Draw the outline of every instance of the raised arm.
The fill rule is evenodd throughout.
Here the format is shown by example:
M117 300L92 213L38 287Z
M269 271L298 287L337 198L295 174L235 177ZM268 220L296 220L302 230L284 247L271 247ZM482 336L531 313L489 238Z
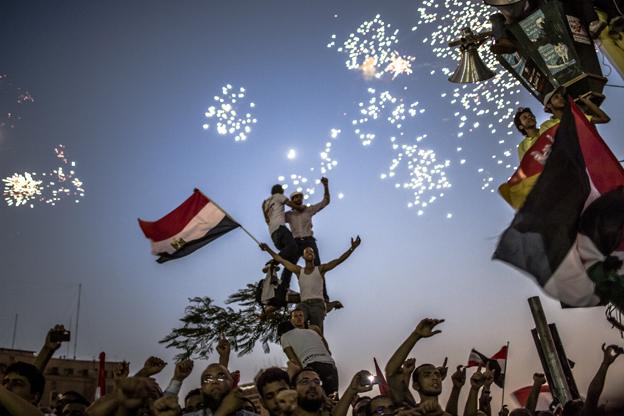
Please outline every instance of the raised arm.
M491 385L494 380L494 375L492 371L488 367L484 373L484 383L479 400L479 410L486 414L487 416L491 416L491 395L490 391Z
M433 328L444 321L443 319L434 319L426 318L421 320L414 330L392 355L385 368L386 376L389 377L398 374L408 355L418 340L430 337L441 332L441 330L433 330Z
M621 347L614 345L610 345L605 348L605 344L603 342L602 349L604 353L603 360L596 374L592 380L588 388L587 397L582 411L581 416L589 416L597 414L598 410L598 402L603 389L608 369L618 356L624 352Z
M345 261L361 243L361 238L360 240L359 234L355 239L351 238L351 245L349 249L343 253L340 257L325 264L322 264L319 268L320 273L324 273L333 269Z
M323 184L324 190L324 194L323 198L326 204L329 204L330 202L330 194L328 182L328 178L324 177L321 178L321 183Z
M450 394L448 399L445 411L450 414L454 416L458 416L458 405L459 397L461 390L465 383L466 379L466 368L461 365L460 364L457 368L456 372L451 375L451 378L453 386Z
M372 382L372 374L365 370L362 370L356 373L348 387L332 411L332 416L346 416L353 400L357 394L371 391L373 387Z
M161 372L167 364L164 360L154 356L150 356L145 362L143 368L136 373L135 377L146 377L144 378L150 377Z
M278 254L273 251L266 243L261 243L259 246L261 250L266 252L273 257L273 259L280 263L287 269L296 275L300 275L300 267L283 258Z
M584 96L579 98L579 99L586 107L589 112L593 116L592 123L595 124L604 124L610 122L610 117L586 96Z
M193 361L189 359L183 360L177 363L174 370L174 374L166 389L164 390L164 394L174 396L177 398L183 382L191 373L193 369Z
M464 416L477 416L478 407L478 397L479 391L483 385L485 381L484 375L481 371L481 366L479 366L476 372L472 376L470 380L471 388L465 405L464 412Z
M55 339L55 335L62 334L66 332L63 325L56 325L51 329L47 333L44 343L41 349L35 360L34 365L43 373L48 363L52 357L55 352L61 347L62 341L58 341Z

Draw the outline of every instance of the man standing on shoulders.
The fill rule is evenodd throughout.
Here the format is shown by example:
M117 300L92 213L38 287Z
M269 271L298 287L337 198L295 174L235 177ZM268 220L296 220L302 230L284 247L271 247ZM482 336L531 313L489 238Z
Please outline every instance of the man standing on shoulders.
M351 238L351 247L338 258L320 266L315 266L314 261L315 257L314 250L310 247L305 248L303 254L305 262L305 267L301 267L284 258L274 252L264 243L259 245L262 250L267 252L287 269L298 276L300 289L301 302L298 306L304 311L306 321L317 326L323 331L323 323L326 313L325 300L323 296L323 284L325 277L325 273L333 269L345 261L360 244L361 240L358 235L355 239Z
M290 196L292 203L298 206L302 206L305 208L300 211L293 209L286 213L286 221L289 225L294 238L297 244L298 252L297 259L291 263L297 264L298 261L306 247L311 247L314 251L315 256L314 261L314 266L320 266L321 262L318 248L313 233L312 217L324 208L330 203L330 195L328 183L328 178L322 177L320 181L323 185L324 189L323 199L319 203L309 206L303 205L304 197L303 193L299 192L293 192ZM329 304L329 299L324 281L323 292L325 301ZM331 307L342 308L341 302L331 302Z
M286 227L285 204L297 211L303 211L306 207L302 205L296 205L285 196L283 194L284 191L282 185L276 183L271 190L271 197L267 198L262 204L262 209L265 220L269 228L269 232L272 240L279 252L280 256L290 261L296 262L298 255L298 251L297 244L290 230ZM286 306L286 297L290 284L292 272L286 269L282 273L280 287L279 285L277 296L282 306Z

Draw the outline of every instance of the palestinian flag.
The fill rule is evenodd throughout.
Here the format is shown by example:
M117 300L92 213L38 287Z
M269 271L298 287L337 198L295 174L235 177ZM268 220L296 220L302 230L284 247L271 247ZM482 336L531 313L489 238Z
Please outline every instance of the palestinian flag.
M139 219L139 225L146 237L152 241L152 254L159 256L157 262L162 263L188 255L217 238L240 226L232 220L229 216L197 189L194 189L193 194L177 208L159 220L150 222Z
M466 367L475 367L479 366L483 367L487 367L494 373L494 383L502 388L504 384L505 375L504 371L507 358L508 346L504 346L495 354L489 358L475 349L473 348L470 353Z
M624 171L615 157L579 108L569 99L569 104L549 148L547 143L542 147L535 145L526 153L539 152L546 158L541 173L536 173L535 183L514 218L509 228L503 233L493 257L506 262L532 275L549 295L570 306L594 306L601 303L601 297L596 294L596 280L601 277L623 287L621 279L617 279L616 269L621 265L613 259L614 252L622 242L624 221ZM524 161L528 179L533 178L531 169Z

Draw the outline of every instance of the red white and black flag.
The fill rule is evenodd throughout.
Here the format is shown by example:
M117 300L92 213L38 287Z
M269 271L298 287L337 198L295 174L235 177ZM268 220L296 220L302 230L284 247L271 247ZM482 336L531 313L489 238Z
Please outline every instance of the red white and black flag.
M508 263L532 275L547 294L567 305L576 307L593 306L610 301L621 307L624 306L623 283L617 275L619 264L616 257L622 255L622 233L624 222L624 170L582 111L570 100L560 124L541 173L509 227L502 235L493 257Z
M215 204L211 201L198 189L194 189L193 194L179 206L161 219L151 222L139 219L139 225L146 237L151 240L152 254L159 256L156 262L161 263L188 255L219 237L240 226Z
M473 348L470 353L466 367L475 367L479 366L484 367L488 367L494 376L494 383L502 388L504 386L505 374L505 370L508 350L508 346L504 346L495 354L490 358Z

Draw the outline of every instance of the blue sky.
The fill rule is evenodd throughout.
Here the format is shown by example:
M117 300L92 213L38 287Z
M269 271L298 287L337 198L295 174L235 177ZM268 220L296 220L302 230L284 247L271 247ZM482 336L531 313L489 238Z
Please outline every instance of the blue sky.
M439 96L453 88L439 71L432 75L431 68L454 67L453 61L438 62L422 39L425 31L410 32L418 17L415 1L233 1L140 2L4 1L0 7L0 72L33 95L35 102L21 107L17 126L0 130L0 175L49 169L54 164L53 147L62 142L88 192L78 205L66 200L53 207L17 208L0 205L2 284L0 295L0 345L10 346L14 314L19 314L17 348L37 349L46 330L57 322L73 322L78 283L84 284L77 355L88 358L106 350L109 358L131 360L134 370L151 353L170 359L175 353L156 343L178 322L189 297L209 295L219 303L250 281L258 280L265 257L245 234L236 230L186 259L158 266L135 219L156 219L172 209L198 187L224 207L262 241L270 241L259 207L279 175L298 173L318 178L319 155L333 127L343 130L331 152L340 163L329 175L333 202L314 219L322 259L329 260L347 249L350 237L359 234L364 242L353 257L327 277L330 295L346 304L344 310L330 313L326 322L327 337L338 363L343 386L359 368L372 369L372 355L384 362L422 317L446 318L442 334L415 347L416 360L440 362L448 355L450 367L465 362L472 346L489 355L510 340L509 387L528 385L539 364L529 331L533 326L525 298L541 293L535 284L507 266L490 261L498 236L514 215L497 195L482 191L478 167L490 168L497 184L510 174L491 166L490 154L496 151L496 137L480 129L458 140L454 106ZM367 89L386 90L410 103L418 100L426 112L405 123L405 141L427 133L423 146L434 149L439 159L453 162L446 172L453 187L421 216L407 206L412 194L379 179L394 155L386 141L395 131L383 121L370 125L379 137L370 147L362 147L351 126L359 102L368 98ZM416 57L413 75L370 81L344 67L345 56L325 46L334 32L340 40L378 13L400 31L400 50ZM617 333L609 329L601 309L562 311L556 302L542 298L548 317L557 324L570 357L577 362L577 383L584 392L601 358L600 344L621 341ZM258 121L246 142L238 143L202 126L206 109L225 84L246 88ZM622 123L617 116L624 99L622 88L607 88L604 108L614 119L600 130L616 155L623 158ZM248 381L260 367L286 362L278 346L268 356L259 351L232 362ZM523 92L515 99L537 110L540 104ZM624 371L624 362L615 363L606 386ZM291 147L298 151L294 161L285 157ZM622 80L612 73L609 83L622 85ZM193 384L205 363L197 363Z

